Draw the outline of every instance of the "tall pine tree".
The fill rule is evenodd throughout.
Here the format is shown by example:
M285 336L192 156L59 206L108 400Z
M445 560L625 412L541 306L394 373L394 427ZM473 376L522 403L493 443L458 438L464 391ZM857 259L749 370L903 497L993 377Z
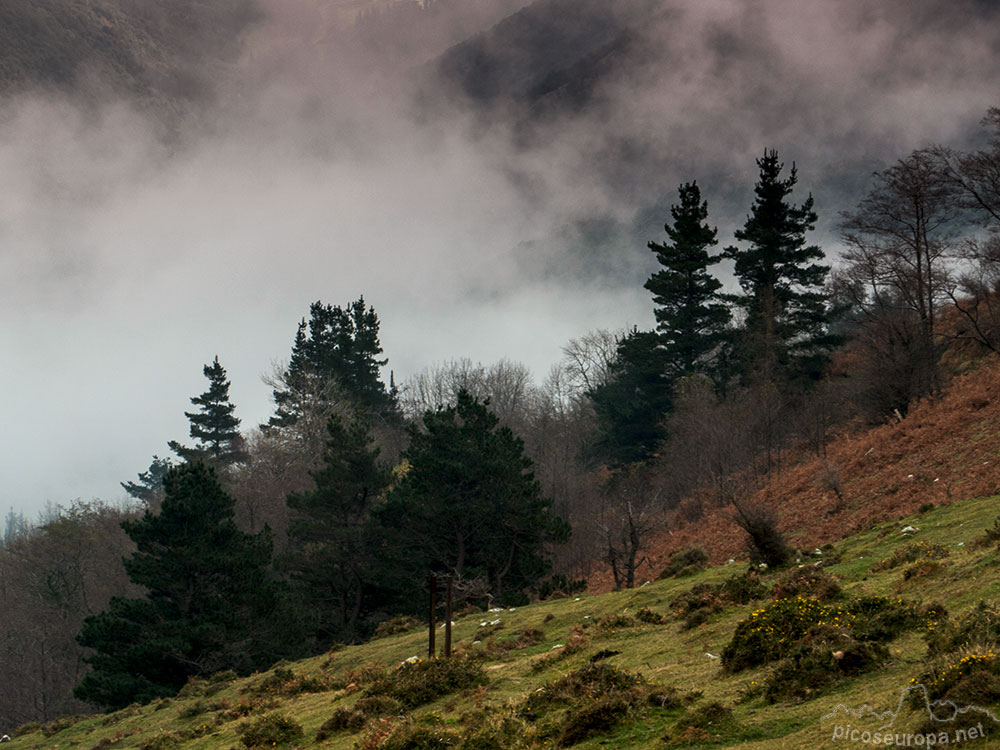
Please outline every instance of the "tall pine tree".
M378 582L399 595L394 606L419 612L420 602L412 596L423 584L428 571L485 581L497 602L525 602L525 592L538 582L552 567L546 546L569 538L569 526L551 511L552 499L546 498L533 474L531 459L524 455L524 444L488 408L463 389L459 392L456 406L426 412L422 427L410 426L410 444L404 455L409 465L406 473L372 514L385 538L381 548L382 571Z
M828 317L827 298L823 290L829 267L818 262L824 260L824 252L816 245L807 244L806 233L814 229L817 218L811 193L799 207L788 200L797 182L797 172L794 164L787 178L780 178L783 167L775 150L768 150L758 161L759 179L755 187L755 200L743 228L735 233L736 239L747 244L745 248L727 247L723 254L735 261L734 272L745 294L732 298L745 312L745 323L738 353L747 379L768 382L819 377L835 339L827 330Z
M389 482L390 472L379 460L379 449L372 446L372 439L366 421L360 418L348 421L333 413L327 425L328 437L322 468L310 473L316 485L312 491L290 494L286 500L290 513L288 550L282 562L303 600L318 612L319 638L323 642L356 640L360 636L365 584L368 580L373 548L368 539L369 515L374 504Z
M649 242L648 246L655 254L662 268L646 281L645 288L653 294L659 342L666 370L664 374L669 381L699 373L718 377L713 361L717 358L728 337L727 328L731 315L720 294L722 283L708 273L707 268L720 260L721 255L710 255L709 249L717 244L717 230L707 225L708 210L696 182L679 186L680 204L671 206L672 225L664 225L670 243Z
M597 449L598 456L610 466L617 467L648 460L655 455L659 445L666 436L664 420L672 404L672 383L666 375L667 361L657 332L633 329L618 341L615 358L609 369L609 380L588 392L594 407L599 435Z
M129 578L148 592L141 598L113 598L106 611L86 618L77 641L95 652L84 659L93 667L74 691L77 697L98 706L114 708L173 694L192 676L203 676L230 668L243 675L267 667L278 659L303 655L303 622L281 585L269 576L272 542L269 529L254 536L238 531L233 519L233 499L223 490L211 468L197 462L171 469L164 478L165 495L158 516L147 511L141 519L122 522L123 528L136 545L136 552L124 561Z
M337 398L346 398L367 414L387 415L395 410L395 394L380 380L379 369L389 361L378 357L383 353L379 339L379 321L373 307L367 307L361 297L344 308L316 302L311 305L309 321L303 319L298 326L288 367L281 375L273 394L277 412L269 420L269 427L283 427L293 425L307 410Z
M204 376L209 379L209 390L199 396L190 398L192 404L199 407L199 412L184 412L190 423L190 436L199 442L194 448L185 447L176 441L170 441L169 446L181 457L189 461L207 460L221 467L243 460L242 442L239 430L240 420L234 416L235 407L229 400L230 384L226 377L226 372L216 356L212 363L203 367Z

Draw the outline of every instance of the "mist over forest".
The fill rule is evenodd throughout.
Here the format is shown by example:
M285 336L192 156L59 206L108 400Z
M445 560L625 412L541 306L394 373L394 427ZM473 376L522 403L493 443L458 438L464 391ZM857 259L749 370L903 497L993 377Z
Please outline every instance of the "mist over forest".
M377 15L378 4L320 2L102 3L64 8L57 0L4 4L0 132L3 349L7 354L3 409L11 424L32 426L5 432L2 448L19 470L4 473L6 506L31 513L45 502L115 497L118 482L185 428L180 412L199 385L199 366L218 352L232 374L235 400L246 423L262 420L270 406L259 376L287 355L288 339L311 300L348 301L363 293L381 313L385 348L398 382L436 362L464 356L487 363L505 357L526 363L541 381L567 341L594 329L652 324L641 282L656 264L645 243L660 237L677 184L698 179L722 236L729 236L748 210L757 157L768 147L799 167L802 189L816 195L819 242L836 253L831 223L861 195L873 172L927 142L963 146L977 136L998 64L991 6L973 2L801 3L521 2L453 1Z
M172 695L187 678L230 668L242 674L368 636L392 616L413 616L416 568L454 573L468 602L522 603L604 578L617 589L637 586L644 550L663 529L730 505L750 538L755 518L774 531L774 517L747 504L796 450L822 455L836 430L902 420L917 400L940 394L963 364L1000 351L998 151L999 8L979 0L854 2L704 0L92 0L22 0L0 6L0 408L7 426L2 435L0 573L5 606L21 612L0 630L0 647L16 665L15 689L0 704L0 726ZM108 607L149 606L158 580L141 556L189 502L205 502L231 550L285 630L248 625L149 684L102 673ZM467 495L469 528L441 530L452 509L421 516L431 499L451 497L441 464L479 470ZM896 241L894 220L919 203L917 239ZM211 590L265 620L244 591ZM341 575L316 585L317 569ZM834 466L822 486L840 487Z

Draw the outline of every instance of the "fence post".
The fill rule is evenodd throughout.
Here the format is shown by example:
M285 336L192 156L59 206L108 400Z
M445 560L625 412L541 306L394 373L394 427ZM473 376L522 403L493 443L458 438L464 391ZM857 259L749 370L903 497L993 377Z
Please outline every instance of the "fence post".
M446 576L446 609L444 658L450 658L451 654L451 646L452 634L451 630L452 620L452 602L453 580L451 575Z
M429 641L428 652L430 660L435 658L435 640L436 618L436 606L437 578L435 574L431 573L429 577L430 598L429 619Z

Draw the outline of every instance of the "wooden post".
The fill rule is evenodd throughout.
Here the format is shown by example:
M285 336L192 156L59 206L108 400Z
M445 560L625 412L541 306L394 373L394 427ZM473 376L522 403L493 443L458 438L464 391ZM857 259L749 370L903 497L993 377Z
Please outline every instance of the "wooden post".
M451 575L446 576L446 609L444 657L449 659L451 655L451 644L452 634L451 630L452 620L452 589L453 580Z
M435 574L431 573L429 577L430 598L429 619L429 645L428 650L429 658L434 659L436 654L435 652L436 606L437 579Z

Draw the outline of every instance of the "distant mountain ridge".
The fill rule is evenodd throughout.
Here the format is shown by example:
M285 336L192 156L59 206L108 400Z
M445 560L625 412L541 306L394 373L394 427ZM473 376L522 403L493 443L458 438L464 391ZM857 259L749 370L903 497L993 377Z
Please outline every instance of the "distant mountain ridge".
M10 93L37 87L67 92L87 88L107 88L113 92L136 94L166 101L198 98L208 89L214 67L233 58L238 52L239 33L262 17L257 0L163 0L159 2L127 2L123 0L90 0L81 3L64 0L19 0L0 4L0 93Z
M449 85L473 103L484 104L527 103L531 107L550 106L556 101L573 109L588 102L600 82L606 79L634 52L641 37L639 29L664 7L660 0L537 0L486 31L479 33L450 49L435 62L436 73Z

